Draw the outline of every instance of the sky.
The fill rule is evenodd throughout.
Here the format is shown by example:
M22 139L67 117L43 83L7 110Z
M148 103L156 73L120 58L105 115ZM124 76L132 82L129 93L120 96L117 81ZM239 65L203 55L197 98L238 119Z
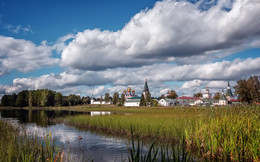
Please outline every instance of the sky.
M175 90L179 96L185 95L190 96L195 93L203 92L207 86L212 93L219 92L227 87L228 80L232 87L236 85L236 81L260 74L260 0L164 0L160 1L152 0L112 0L108 1L104 0L89 1L81 0L46 0L42 1L28 0L0 0L0 97L6 94L17 93L22 90L49 89L60 92L64 95L75 94L82 96L91 96L100 97L109 92L111 96L116 92L122 93L129 86L140 95L144 86L144 80L148 78L148 85L152 96L157 97L169 90Z

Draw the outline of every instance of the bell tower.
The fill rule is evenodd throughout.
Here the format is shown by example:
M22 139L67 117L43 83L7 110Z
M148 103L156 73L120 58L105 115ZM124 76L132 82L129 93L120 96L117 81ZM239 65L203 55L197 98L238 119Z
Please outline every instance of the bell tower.
M143 91L144 98L147 98L148 93L149 95L149 90L148 86L147 79L145 79L145 83Z
M231 88L228 80L228 84L226 94L227 99L229 100L234 98L234 96L231 90Z

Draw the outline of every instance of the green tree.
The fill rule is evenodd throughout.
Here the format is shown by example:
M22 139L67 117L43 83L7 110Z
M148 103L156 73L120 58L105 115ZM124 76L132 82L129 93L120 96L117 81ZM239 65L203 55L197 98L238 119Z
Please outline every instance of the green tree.
M75 101L76 95L72 94L71 93L68 97L68 102L69 106L74 106L75 105Z
M10 97L9 104L9 106L14 106L12 107L16 106L16 102L17 96L14 92Z
M38 107L41 106L42 91L43 90L38 90L40 89L33 91L33 103L36 104L34 105Z
M168 96L167 97L167 98L174 99L178 97L177 93L173 90L171 90Z
M82 104L82 100L80 96L78 94L76 97L76 103L77 105L81 105Z
M240 101L249 103L258 102L260 101L260 88L259 77L257 76L253 76L248 79L249 80L242 79L237 81L237 85L234 88L236 92L234 93L238 94L238 97Z
M33 105L33 91L29 91L28 102L29 107L32 107Z
M63 96L62 102L62 106L69 106L68 96Z
M121 95L120 101L120 105L122 105L123 106L125 102L125 96L123 92Z
M221 95L219 92L216 92L214 96L215 101L216 100L219 100Z
M146 106L146 103L145 98L143 94L143 92L140 100L140 106Z
M4 95L1 100L1 105L5 106L9 106L9 99L10 101L9 95Z
M55 102L55 92L51 90L47 90L47 101L46 106L54 106Z
M62 106L63 95L59 92L58 91L55 95L54 99L55 101L55 105L58 106Z
M71 106L78 105L82 103L80 96L74 94L70 94L68 97L68 102L69 106Z
M109 103L110 102L110 98L109 93L105 93L105 99L104 97L105 103Z
M28 106L28 91L22 91L18 93L16 101L16 106L20 107L24 107Z
M258 76L254 76L250 77L247 81L248 87L250 87L249 91L251 98L251 102L260 102L260 80L259 82L260 77Z
M37 99L37 106L39 106L40 107L42 103L43 91L44 90L40 90L40 89L36 91Z
M45 89L41 91L41 102L40 106L45 107L43 106L48 106L48 100L49 90L47 89Z
M112 99L112 103L115 105L119 103L119 93L117 92L115 92Z
M86 97L82 97L82 103L85 104L90 104L90 102L91 98L88 96Z
M202 93L200 92L199 92L195 94L194 93L193 97L203 97Z
M155 99L153 99L152 102L152 106L154 107L158 107L159 105L158 101Z
M145 99L146 103L145 101L145 106L152 106L153 102L151 101L153 100L149 91L148 91L147 95Z

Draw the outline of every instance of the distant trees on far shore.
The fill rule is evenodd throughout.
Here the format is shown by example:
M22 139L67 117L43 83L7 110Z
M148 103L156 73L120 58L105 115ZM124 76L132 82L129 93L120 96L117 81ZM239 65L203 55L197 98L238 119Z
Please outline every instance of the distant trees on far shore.
M23 107L27 107L27 106L32 107L36 107L55 106L70 106L79 105L85 103L90 103L90 97L82 97L82 98L78 95L72 94L68 96L64 96L59 92L58 92L51 90L46 89L42 89L40 90L32 90L30 91L26 90L22 91L17 94L14 93L10 95L4 95L1 100L1 104L2 106Z

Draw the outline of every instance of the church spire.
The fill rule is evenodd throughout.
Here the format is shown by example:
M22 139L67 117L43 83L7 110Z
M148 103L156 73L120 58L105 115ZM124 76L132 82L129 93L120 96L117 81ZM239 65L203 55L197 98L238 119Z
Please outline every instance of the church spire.
M145 79L145 83L143 93L144 98L147 99L148 96L150 92L149 91L148 84L147 83L147 79Z
M147 82L147 79L145 79L145 83L143 92L148 92L149 90Z
M227 98L230 99L233 97L234 97L232 92L231 89L229 82L228 80L228 84L226 94Z
M228 80L228 84L227 89L230 89L230 84Z

